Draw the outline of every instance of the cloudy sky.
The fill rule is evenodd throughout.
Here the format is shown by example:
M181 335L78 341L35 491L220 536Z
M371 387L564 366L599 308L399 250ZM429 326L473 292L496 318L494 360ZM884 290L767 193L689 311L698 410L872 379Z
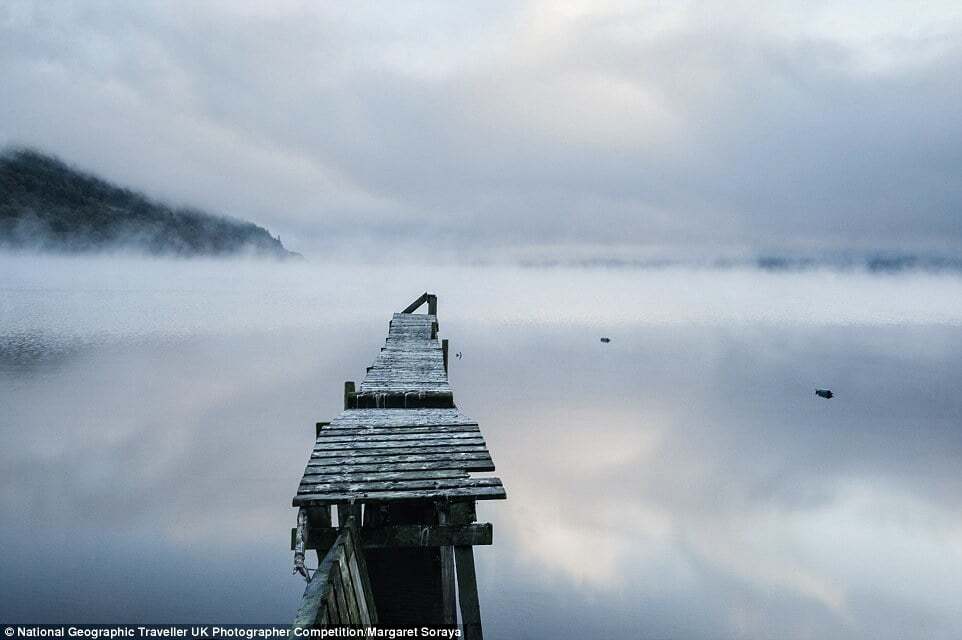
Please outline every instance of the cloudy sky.
M470 252L579 250L598 254L861 249L952 250L962 239L962 6L956 2L730 2L714 4L661 2L356 3L273 2L75 2L6 0L0 7L0 143L34 145L112 179L176 203L190 204L264 223L291 247L308 253L397 242L429 242Z

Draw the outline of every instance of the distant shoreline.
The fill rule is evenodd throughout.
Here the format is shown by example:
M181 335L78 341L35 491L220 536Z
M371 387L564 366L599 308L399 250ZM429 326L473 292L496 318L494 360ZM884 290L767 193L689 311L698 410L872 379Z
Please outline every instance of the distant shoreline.
M0 249L42 253L81 254L118 253L173 257L200 257L252 256L283 260L304 258L300 254L290 251L266 229L253 223L191 208L175 208L77 169L57 158L29 148L13 148L0 152Z

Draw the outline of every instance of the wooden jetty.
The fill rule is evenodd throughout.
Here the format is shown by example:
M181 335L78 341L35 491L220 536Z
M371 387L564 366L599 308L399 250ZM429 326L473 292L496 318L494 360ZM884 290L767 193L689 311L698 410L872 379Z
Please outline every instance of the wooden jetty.
M359 387L349 381L344 384L344 411L330 422L317 422L315 444L292 505L298 508L297 526L292 532L295 571L309 579L294 623L295 627L335 626L368 627L456 626L459 612L465 638L483 637L472 547L492 544L492 525L476 523L475 501L507 498L499 478L472 478L469 472L489 472L495 468L477 423L458 411L448 380L448 340L438 341L437 297L427 292L390 320L387 340ZM317 550L318 568L313 572L305 566L306 550ZM425 304L428 313L414 313Z

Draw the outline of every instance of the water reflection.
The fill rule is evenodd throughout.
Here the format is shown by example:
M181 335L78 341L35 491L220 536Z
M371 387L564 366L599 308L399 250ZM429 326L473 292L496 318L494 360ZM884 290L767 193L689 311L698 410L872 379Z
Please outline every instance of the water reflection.
M677 272L572 272L489 269L355 269L349 278L329 265L259 272L257 265L146 263L135 270L97 261L69 269L48 263L48 286L22 263L9 263L2 280L0 399L0 544L0 618L8 620L286 621L301 588L290 576L286 536L294 516L288 504L307 455L314 421L337 413L343 379L360 376L382 340L389 312L426 287L441 295L441 330L465 356L451 365L460 408L481 422L510 500L481 506L481 516L495 523L495 546L477 551L483 612L490 637L577 638L616 633L633 637L958 637L962 630L962 512L960 502L962 314L955 277ZM815 386L832 387L838 396L829 402L813 395Z

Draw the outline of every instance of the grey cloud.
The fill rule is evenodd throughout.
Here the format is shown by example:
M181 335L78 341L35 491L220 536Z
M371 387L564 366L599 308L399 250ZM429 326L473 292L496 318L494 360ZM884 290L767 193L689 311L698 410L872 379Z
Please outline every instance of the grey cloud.
M808 10L740 7L670 10L614 5L571 15L538 3L466 9L442 3L346 10L301 3L240 7L211 3L114 5L12 2L4 8L1 78L8 89L0 138L43 147L151 193L255 219L297 245L328 246L341 240L452 239L474 249L545 244L766 249L906 248L943 250L957 246L962 230L957 172L961 156L959 20L949 7L921 12L897 6L889 24L859 26L857 8L821 4ZM850 29L826 27L816 20L824 14Z

